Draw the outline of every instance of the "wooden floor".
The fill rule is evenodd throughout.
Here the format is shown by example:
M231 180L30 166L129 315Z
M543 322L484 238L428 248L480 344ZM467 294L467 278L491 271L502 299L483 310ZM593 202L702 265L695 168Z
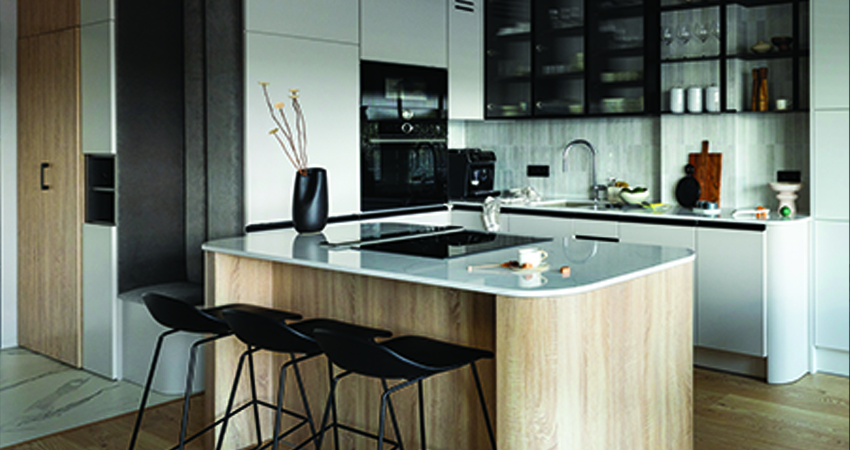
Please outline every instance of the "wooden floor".
M695 450L803 450L837 450L850 448L850 385L847 378L822 374L810 375L792 385L772 386L760 381L732 375L695 368L694 375L695 412L694 416ZM136 414L129 414L65 432L9 447L3 450L78 450L85 449L126 450ZM181 409L181 402L171 402L148 410L139 443L135 447L139 450L160 450L168 448L176 439ZM199 429L203 399L199 397L193 399L193 410L198 412L192 429ZM202 449L201 444L186 447L192 449Z

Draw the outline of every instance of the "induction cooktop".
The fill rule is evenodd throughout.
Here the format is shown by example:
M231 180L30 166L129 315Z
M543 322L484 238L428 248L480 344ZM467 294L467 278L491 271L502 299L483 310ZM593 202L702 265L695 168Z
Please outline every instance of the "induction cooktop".
M542 237L534 237L469 230L464 229L436 235L420 236L389 242L365 243L359 246L359 249L399 254L444 259L464 256L496 250L552 240L552 238Z

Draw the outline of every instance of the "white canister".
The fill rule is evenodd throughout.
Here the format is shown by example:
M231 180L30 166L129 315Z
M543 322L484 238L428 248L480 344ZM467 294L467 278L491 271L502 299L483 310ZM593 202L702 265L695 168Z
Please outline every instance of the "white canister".
M706 111L714 113L720 112L720 92L719 87L713 85L706 88L706 92L705 107Z
M684 88L673 88L670 92L670 109L672 113L680 114L684 112L685 105L684 94Z
M703 110L702 99L703 91L701 87L694 86L688 89L688 111L691 113L701 113Z

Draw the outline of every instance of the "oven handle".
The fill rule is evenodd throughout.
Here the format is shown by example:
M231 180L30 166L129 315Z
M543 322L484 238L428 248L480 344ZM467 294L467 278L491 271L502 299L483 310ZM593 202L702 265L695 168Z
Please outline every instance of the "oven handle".
M448 139L384 139L378 138L376 139L369 139L368 142L375 144L406 144L437 143L446 143Z

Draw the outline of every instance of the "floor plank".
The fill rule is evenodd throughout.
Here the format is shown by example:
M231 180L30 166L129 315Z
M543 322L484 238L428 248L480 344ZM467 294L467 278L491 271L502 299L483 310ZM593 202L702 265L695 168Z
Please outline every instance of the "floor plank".
M809 375L795 383L781 386L769 385L759 380L702 369L694 369L694 406L695 450L845 450L850 448L850 384L846 378L822 374ZM10 447L3 450L80 450L85 449L126 450L136 414L128 414L101 422ZM145 416L144 426L137 450L160 450L168 447L176 441L182 404L178 401L150 408ZM192 430L202 427L203 413L192 415ZM203 397L194 397L192 411L203 412ZM201 449L202 445L198 443L186 448Z

